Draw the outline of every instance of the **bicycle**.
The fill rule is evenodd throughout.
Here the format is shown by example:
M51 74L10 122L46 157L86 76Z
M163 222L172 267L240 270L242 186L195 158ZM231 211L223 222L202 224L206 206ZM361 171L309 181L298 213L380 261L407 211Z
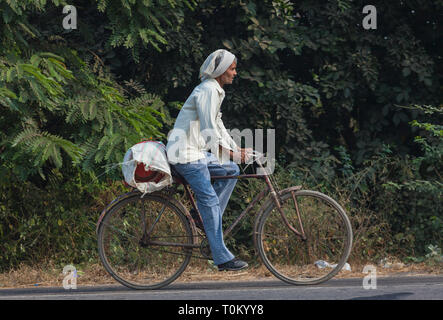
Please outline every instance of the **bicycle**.
M184 194L198 214L200 214L188 184L178 173L172 170L174 184L160 191L143 195L137 190L129 192L115 199L103 210L97 223L98 248L100 258L107 272L116 280L127 287L137 289L158 289L171 283L183 273L192 258L212 259L208 242L203 231L197 228L188 210L182 202L178 186L183 186ZM253 229L253 238L254 246L265 266L273 275L285 282L295 285L312 285L321 283L334 277L342 268L348 259L352 246L353 236L351 224L343 208L334 200L328 196L317 191L303 190L301 186L293 186L280 191L271 174L241 174L237 176L212 176L210 180L223 179L263 179L268 187L254 197L247 207L224 232L224 239L228 237L241 220L252 211L256 203L266 199L257 212ZM321 260L337 264L331 268L323 268L317 263ZM265 170L260 160L264 155L254 152L252 155L259 166ZM200 250L200 256L193 255L194 250Z

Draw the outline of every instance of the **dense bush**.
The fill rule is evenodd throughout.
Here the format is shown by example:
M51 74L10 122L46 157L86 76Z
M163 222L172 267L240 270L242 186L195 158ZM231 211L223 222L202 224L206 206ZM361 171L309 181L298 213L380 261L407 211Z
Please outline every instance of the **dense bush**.
M277 0L254 1L208 0L135 1L119 0L77 0L78 30L64 30L61 25L63 0L0 1L0 247L0 268L7 269L21 262L50 258L84 261L94 258L93 225L98 209L120 189L105 181L122 179L117 165L128 147L142 139L153 137L164 141L182 104L198 81L198 70L205 57L215 49L226 48L238 56L238 77L227 90L222 112L226 128L276 128L277 174L282 184L301 184L327 193L341 202L353 218L357 232L355 259L376 258L388 252L401 255L423 255L429 246L442 248L442 201L441 54L438 46L441 36L438 27L442 1L376 1L378 30L363 30L362 25L364 1L339 0L326 2ZM245 203L261 186L238 186L231 200L230 211L240 212ZM249 247L246 224L239 233L239 244Z
M0 236L2 240L0 244L1 259L0 264L0 270L4 271L24 263L32 265L47 262L55 262L64 265L71 263L86 263L97 262L98 257L96 233L96 223L100 214L104 207L120 194L129 190L120 182L99 182L93 174L81 173L73 169L67 176L58 175L58 180L51 180L47 185L39 187L28 181L20 181L12 175L5 177L8 183L0 186Z

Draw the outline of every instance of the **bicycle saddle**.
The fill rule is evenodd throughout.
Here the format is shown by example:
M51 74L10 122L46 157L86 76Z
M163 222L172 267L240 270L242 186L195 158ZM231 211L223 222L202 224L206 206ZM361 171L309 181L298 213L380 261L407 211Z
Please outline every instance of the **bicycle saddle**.
M179 173L178 172L172 165L170 165L171 173L171 175L176 182L183 184L187 184L186 179Z

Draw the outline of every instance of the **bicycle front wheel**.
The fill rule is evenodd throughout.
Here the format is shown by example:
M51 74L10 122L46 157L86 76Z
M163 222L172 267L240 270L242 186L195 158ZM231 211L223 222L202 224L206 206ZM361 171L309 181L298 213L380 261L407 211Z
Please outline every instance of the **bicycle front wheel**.
M106 270L118 281L128 287L136 289L157 289L170 283L180 276L190 261L192 248L182 246L192 244L192 232L188 221L183 212L167 199L162 197L148 194L141 198L139 194L120 201L111 208L104 217L98 229L98 247L101 260Z
M348 258L351 250L353 237L351 225L345 212L336 201L319 192L306 190L297 191L285 189L280 194L282 202L283 217L274 202L263 211L257 226L257 241L259 254L267 268L278 278L288 283L296 285L304 285L317 284L328 280L334 276L342 269Z

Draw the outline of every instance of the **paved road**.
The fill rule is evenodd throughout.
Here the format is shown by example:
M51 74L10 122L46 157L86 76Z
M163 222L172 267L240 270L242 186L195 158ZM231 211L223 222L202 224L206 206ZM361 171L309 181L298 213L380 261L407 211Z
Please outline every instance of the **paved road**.
M345 279L333 279L320 285L304 287L288 285L278 280L249 281L241 282L236 281L222 282L174 283L160 290L148 291L132 290L120 285L105 286L83 287L79 284L77 290L65 290L62 286L48 288L40 287L21 289L0 289L0 300L179 300L186 301L219 300L233 301L238 300L367 300L443 300L443 276L403 276L399 277L377 277L377 289L363 289L363 278Z

